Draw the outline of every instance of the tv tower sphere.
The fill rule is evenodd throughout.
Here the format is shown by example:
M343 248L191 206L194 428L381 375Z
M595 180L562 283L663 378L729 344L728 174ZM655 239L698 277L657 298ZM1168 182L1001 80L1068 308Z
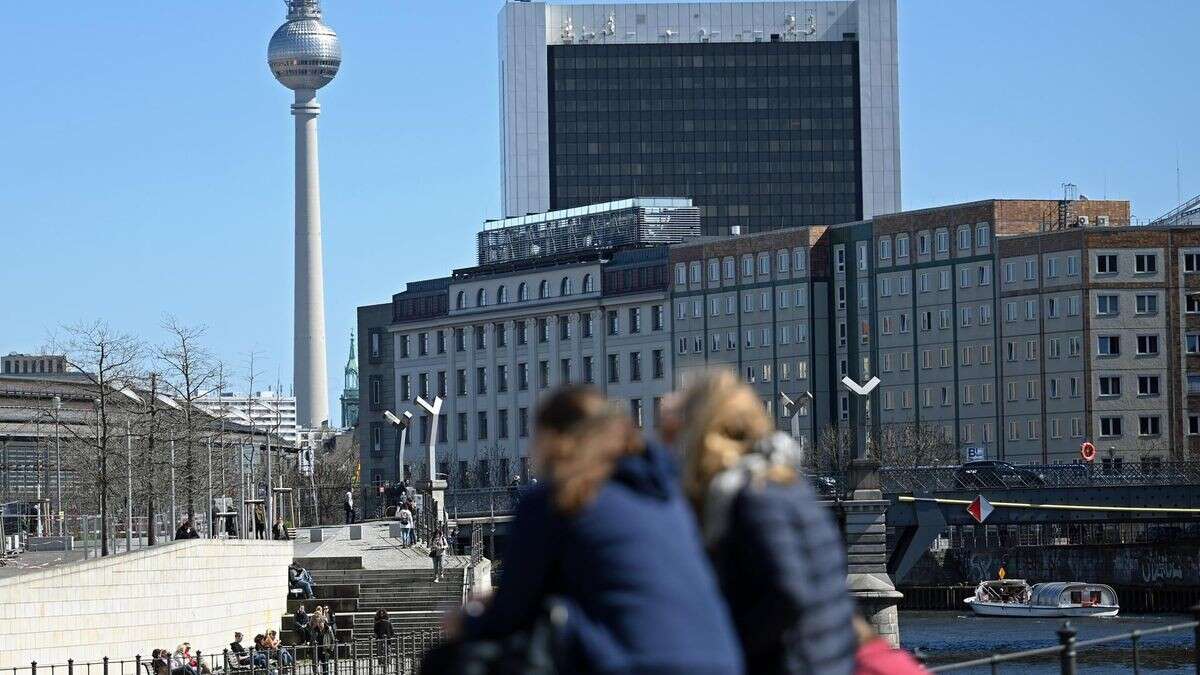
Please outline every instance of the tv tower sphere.
M269 42L268 53L268 63L273 74L280 83L291 90L316 90L328 84L337 74L341 61L341 47L336 33L323 22L319 0L285 0L288 10L287 21L275 31Z

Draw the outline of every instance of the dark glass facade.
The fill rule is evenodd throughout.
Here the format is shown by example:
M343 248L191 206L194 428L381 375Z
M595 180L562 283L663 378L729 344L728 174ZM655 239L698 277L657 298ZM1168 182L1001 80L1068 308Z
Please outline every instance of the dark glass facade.
M559 209L637 196L689 196L700 209L705 233L720 233L737 224L749 233L789 226L846 222L862 218L858 64L858 43L849 40L841 42L768 42L613 45L561 45L548 47L551 209Z

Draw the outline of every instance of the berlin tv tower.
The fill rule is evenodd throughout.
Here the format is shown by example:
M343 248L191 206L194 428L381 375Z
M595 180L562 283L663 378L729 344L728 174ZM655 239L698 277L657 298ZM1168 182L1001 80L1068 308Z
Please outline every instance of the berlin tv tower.
M269 67L277 80L296 94L290 111L295 118L295 265L294 298L294 378L297 401L297 425L304 429L318 428L329 423L326 357L317 126L320 109L315 91L333 80L341 64L341 48L336 33L323 22L319 0L286 0L287 20L271 37L268 50Z

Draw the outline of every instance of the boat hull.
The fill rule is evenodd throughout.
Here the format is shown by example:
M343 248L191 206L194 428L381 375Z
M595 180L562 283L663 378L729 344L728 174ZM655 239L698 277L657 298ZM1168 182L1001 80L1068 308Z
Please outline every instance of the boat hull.
M968 598L963 601L979 616L1018 617L1114 617L1118 615L1119 606L1101 605L1087 607L1079 606L1054 607L1044 606L1037 606L1021 603L996 603L982 602L974 598Z

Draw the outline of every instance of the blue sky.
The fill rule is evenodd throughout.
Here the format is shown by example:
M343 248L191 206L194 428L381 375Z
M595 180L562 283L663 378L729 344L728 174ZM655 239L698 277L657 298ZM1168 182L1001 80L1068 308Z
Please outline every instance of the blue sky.
M0 114L0 283L6 301L0 317L0 352L37 350L57 324L100 318L155 343L164 313L208 327L210 347L231 367L243 371L249 351L262 352L258 370L289 385L291 364L292 131L288 92L274 81L265 64L266 41L283 16L282 3L269 0L210 0L203 2L30 2L6 4L0 58L6 65ZM1200 191L1196 111L1200 109L1192 31L1200 22L1200 3L1162 0L1145 6L1091 0L956 2L899 0L903 207L916 208L989 197L1054 197L1069 179L1087 196L1131 199L1135 217L1154 217L1175 205L1177 159L1184 198ZM325 0L326 19L342 38L345 62L335 82L321 92L320 138L331 398L338 393L356 306L386 301L409 280L437 276L473 261L473 234L485 217L500 215L495 0Z

